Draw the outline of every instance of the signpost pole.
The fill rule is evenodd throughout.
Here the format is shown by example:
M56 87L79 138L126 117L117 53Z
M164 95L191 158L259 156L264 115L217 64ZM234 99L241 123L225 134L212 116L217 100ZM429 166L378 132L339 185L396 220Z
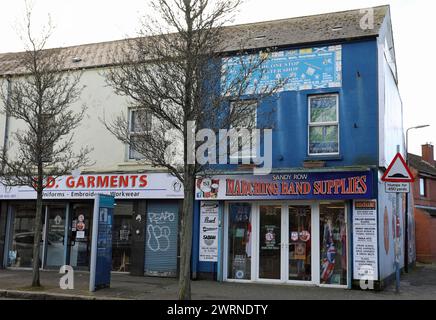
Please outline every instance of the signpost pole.
M394 212L395 222L394 231L394 250L395 258L394 258L396 281L396 292L400 293L400 255L401 251L400 232L400 193L406 193L410 192L410 185L414 180L413 175L410 170L400 152L400 146L397 144L397 154L394 158L381 179L385 183L386 193L395 193L395 207ZM408 250L404 250L405 254L407 254Z
M395 192L396 198L396 208L395 212L396 214L395 225L396 223L395 230L396 235L395 238L395 257L396 277L396 293L400 293L400 274L399 259L400 261L399 252L399 241L398 226L397 226L399 219L399 213L400 209L399 200L399 192ZM397 145L397 153L400 153L400 147L401 146Z
M399 242L400 244L398 230L399 213L400 209L399 202L399 194L397 191L396 196L396 211L395 209L396 215L395 224L396 224L395 228L396 232L395 241L395 257L396 277L396 293L400 293L400 268L399 264L400 256L399 252L400 250Z

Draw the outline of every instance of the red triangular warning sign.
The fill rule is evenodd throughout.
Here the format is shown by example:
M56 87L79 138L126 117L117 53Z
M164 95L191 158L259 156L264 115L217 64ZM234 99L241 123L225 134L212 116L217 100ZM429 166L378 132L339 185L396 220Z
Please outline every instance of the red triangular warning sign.
M387 182L414 182L413 176L404 159L399 152L394 158L381 179L382 181Z

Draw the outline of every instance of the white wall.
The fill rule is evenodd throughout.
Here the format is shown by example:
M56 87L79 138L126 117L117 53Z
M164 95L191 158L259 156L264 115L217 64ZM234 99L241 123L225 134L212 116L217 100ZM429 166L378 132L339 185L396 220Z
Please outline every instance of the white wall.
M394 51L390 48L393 47L392 29L390 23L390 19L386 18L381 30L378 40L378 71L379 93L379 166L386 168L397 153L396 145L400 145L400 152L404 157L405 153L405 145L403 119L403 106L396 80L396 68Z
M77 151L81 147L87 145L94 148L89 157L95 164L86 170L101 172L108 171L123 171L136 170L140 168L144 168L144 165L138 166L136 162L128 161L127 147L119 141L110 133L106 129L101 121L102 118L111 119L122 112L127 115L128 102L125 97L117 96L113 91L106 83L104 77L105 69L91 69L83 72L80 84L86 86L82 92L80 100L73 105L76 110L80 110L81 105L85 103L88 109L85 116L78 129L74 130L74 147ZM24 122L11 118L10 121L10 134L19 129L23 129ZM0 115L0 145L3 146L3 140L5 121L5 115ZM12 155L15 151L16 147L10 139L10 151ZM5 80L2 85L7 85Z

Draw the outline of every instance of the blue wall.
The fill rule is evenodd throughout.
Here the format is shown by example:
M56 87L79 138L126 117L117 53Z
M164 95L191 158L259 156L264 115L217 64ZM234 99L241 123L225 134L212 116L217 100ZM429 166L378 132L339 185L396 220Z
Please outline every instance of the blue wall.
M308 135L308 97L313 94L326 93L339 93L340 156L327 157L326 167L365 165L378 165L378 112L377 43L375 39L364 41L350 42L342 44L342 88L282 92L275 98L270 98L262 102L258 114L269 115L268 123L273 124L273 168L293 168L302 167L305 160L320 159L326 159L322 157L308 157L307 151ZM217 272L217 263L198 262L199 212L199 201L195 201L192 261L194 271L212 273ZM233 165L224 165L219 168L231 170L237 167ZM262 117L258 115L258 126L269 124L262 121Z
M261 102L258 112L258 127L273 127L273 168L293 168L302 167L304 160L323 159L327 157L315 156L309 157L307 153L308 125L308 97L315 94L326 93L339 93L340 156L329 157L326 166L378 165L378 107L377 50L377 44L375 39L366 41L352 42L342 44L342 87L338 88L281 92L275 97L271 97ZM234 165L226 165L219 168L230 170L235 169ZM267 115L268 119L264 120Z

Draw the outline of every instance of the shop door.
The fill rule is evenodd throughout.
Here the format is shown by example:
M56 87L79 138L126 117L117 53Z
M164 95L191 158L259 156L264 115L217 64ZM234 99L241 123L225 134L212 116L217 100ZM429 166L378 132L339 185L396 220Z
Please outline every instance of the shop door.
M73 204L71 207L71 230L69 246L70 246L70 265L76 269L88 270L90 265L90 258L92 235L91 233L92 229L92 224L93 208L91 204Z
M287 221L287 236L284 243L285 250L285 258L287 262L285 268L287 281L312 281L312 225L311 221L312 217L311 206L294 205L286 206L285 218Z
M312 231L312 213L311 206L307 205L259 205L259 234L258 257L258 279L263 280L283 282L312 282L312 239L311 235Z
M259 236L258 259L259 262L258 267L258 275L259 279L272 280L281 280L282 276L282 254L283 249L282 236L282 205L270 206L261 205L259 208Z
M146 275L163 276L171 276L175 277L177 273L178 239L178 202L174 201L162 202L164 201L148 201L146 232L145 259L145 269L144 271Z
M59 267L65 264L64 256L65 254L65 241L66 217L65 215L66 209L65 205L47 205L47 227L45 241L46 255L45 262L44 266L48 268Z

